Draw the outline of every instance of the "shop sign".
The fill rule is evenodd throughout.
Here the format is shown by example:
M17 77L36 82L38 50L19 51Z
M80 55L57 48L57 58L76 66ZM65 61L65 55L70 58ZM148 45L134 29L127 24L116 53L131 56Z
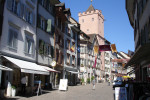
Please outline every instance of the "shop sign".
M56 66L56 61L52 61L51 66L54 67Z
M68 79L60 79L59 87L59 91L60 90L66 91L68 86Z
M115 90L115 100L127 100L127 96L126 89L125 87L116 87Z

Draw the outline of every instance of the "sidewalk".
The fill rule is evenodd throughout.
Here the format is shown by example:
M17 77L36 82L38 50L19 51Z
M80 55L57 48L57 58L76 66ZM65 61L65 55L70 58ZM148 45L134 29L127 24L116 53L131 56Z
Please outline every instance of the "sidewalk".
M68 86L68 91L61 91L57 90L49 91L43 91L45 92L41 95L37 96L31 96L25 97L17 96L14 98L9 98L4 100L113 100L113 95L114 91L112 90L112 86L108 86L108 84L106 83L97 83L96 85L96 89L94 90L92 90L92 84L82 85L72 86Z

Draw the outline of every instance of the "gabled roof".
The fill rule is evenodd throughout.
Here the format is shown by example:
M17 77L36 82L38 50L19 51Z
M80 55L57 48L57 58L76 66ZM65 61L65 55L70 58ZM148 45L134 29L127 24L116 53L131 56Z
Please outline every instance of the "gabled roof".
M65 6L65 3L58 3L60 4L56 4L54 5L59 7L60 6Z
M95 9L92 4L91 4L87 10L85 11L88 12L95 11Z

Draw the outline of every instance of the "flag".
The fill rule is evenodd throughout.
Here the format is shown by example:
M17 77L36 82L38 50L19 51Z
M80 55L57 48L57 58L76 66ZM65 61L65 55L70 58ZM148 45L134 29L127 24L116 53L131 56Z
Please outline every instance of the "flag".
M110 45L100 45L99 47L99 51L111 51Z
M73 45L72 46L70 49L73 53L75 50L75 44Z
M95 62L93 66L93 68L96 68L97 58L97 54L95 57Z
M99 46L94 46L94 54L98 54Z
M80 53L80 47L77 48L78 53Z
M111 44L111 49L113 53L116 52L117 52L117 50L115 44Z

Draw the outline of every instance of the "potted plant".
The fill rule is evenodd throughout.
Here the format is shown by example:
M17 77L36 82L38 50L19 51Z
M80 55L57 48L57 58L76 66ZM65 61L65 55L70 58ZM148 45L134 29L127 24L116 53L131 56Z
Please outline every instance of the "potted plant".
M90 83L90 78L87 78L87 83Z
M14 86L12 86L12 96L13 98L16 94L16 87Z
M82 65L81 63L81 67L84 67L83 63Z
M84 78L81 79L82 85L84 84Z
M96 77L92 76L91 79L92 80Z

